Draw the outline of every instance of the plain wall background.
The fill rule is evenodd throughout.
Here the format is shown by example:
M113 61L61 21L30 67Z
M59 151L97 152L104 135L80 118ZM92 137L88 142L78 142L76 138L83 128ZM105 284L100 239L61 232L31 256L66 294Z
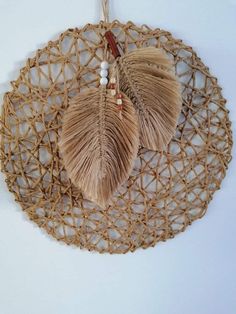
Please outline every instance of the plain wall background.
M0 314L119 314L232 314L236 313L236 255L235 250L236 228L236 163L233 158L221 189L215 195L204 218L196 222L183 233L172 240L159 244L154 248L124 255L99 255L60 244L47 236L37 227L28 221L8 191L2 175L0 177ZM123 22L130 20L138 24L144 23L154 27L160 27L171 31L174 36L182 39L194 48L202 59L210 68L212 73L219 78L219 82L227 99L235 136L236 106L236 0L200 0L196 1L184 0L111 0L111 19L118 18ZM9 81L16 78L27 57L32 56L34 51L53 39L66 28L83 26L87 22L98 22L100 18L100 0L40 0L0 0L0 91L1 95L10 88Z

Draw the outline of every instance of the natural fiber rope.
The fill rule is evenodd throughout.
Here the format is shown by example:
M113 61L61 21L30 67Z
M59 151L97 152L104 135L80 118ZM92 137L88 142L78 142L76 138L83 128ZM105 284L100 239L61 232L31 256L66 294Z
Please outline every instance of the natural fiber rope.
M99 85L99 72L104 50L104 21L97 25L88 24L81 29L70 29L61 34L58 40L49 42L47 46L37 51L35 57L27 60L26 66L22 68L18 79L12 83L12 90L5 95L2 116L0 120L1 146L0 154L2 170L5 174L8 187L29 218L58 240L84 248L101 252L120 253L153 246L159 241L164 241L183 231L195 220L203 216L215 191L219 189L231 158L232 139L231 126L225 102L216 78L210 74L209 70L192 49L181 41L173 38L169 32L158 29L151 29L146 26L139 27L130 22L125 24L115 21L105 26L114 32L124 52L140 47L150 46L161 47L174 62L177 76L182 85L183 106L176 133L167 150L162 154L141 148L132 173L129 179L114 196L111 206L103 211L84 198L68 179L58 148L58 141L60 137L62 118L69 101L81 91ZM114 60L110 53L108 60L111 64Z
M101 0L102 2L102 19L105 23L109 23L109 0Z

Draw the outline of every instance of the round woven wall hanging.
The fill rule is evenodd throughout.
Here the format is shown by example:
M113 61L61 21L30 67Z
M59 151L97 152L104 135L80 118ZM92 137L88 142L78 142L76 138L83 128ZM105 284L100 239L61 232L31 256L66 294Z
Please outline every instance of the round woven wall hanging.
M35 57L28 59L17 80L12 83L12 90L5 94L1 119L1 163L8 187L30 219L58 240L83 248L100 252L123 253L153 246L159 241L164 241L183 231L195 220L203 216L215 191L219 189L230 161L232 144L231 127L224 99L217 81L191 47L176 39L167 31L159 29L152 29L145 25L140 27L130 22L123 24L116 20L110 23L104 20L98 24L88 24L80 29L69 29L62 33L57 40L49 42L44 48L37 50ZM174 63L176 75L181 85L183 104L175 134L166 151L160 152L140 147L133 169L129 177L112 197L110 205L103 209L85 198L82 192L72 184L65 169L58 145L61 132L63 115L68 106L69 101L81 92L99 85L99 69L107 44L104 40L104 32L110 30L115 34L120 46L125 53L139 48L151 46L163 49ZM110 64L115 60L108 49L107 57Z

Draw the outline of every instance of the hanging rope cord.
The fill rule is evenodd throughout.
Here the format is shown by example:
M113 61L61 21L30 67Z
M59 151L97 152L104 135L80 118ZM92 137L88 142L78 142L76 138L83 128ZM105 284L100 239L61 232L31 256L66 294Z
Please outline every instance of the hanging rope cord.
M105 23L109 23L109 0L102 0L102 19Z
M115 57L115 66L114 66L112 75L116 80L116 88L118 95L120 92L120 85L119 80L120 82L119 75L118 66L118 62L120 55L118 51L118 56L114 55L114 52L113 54ZM109 0L102 0L102 19L105 23L109 23ZM106 43L105 50L105 55L108 56L108 46ZM113 47L114 45L116 46L118 44L113 41ZM110 43L111 46L111 41L105 36ZM120 118L121 116L121 111L120 113Z

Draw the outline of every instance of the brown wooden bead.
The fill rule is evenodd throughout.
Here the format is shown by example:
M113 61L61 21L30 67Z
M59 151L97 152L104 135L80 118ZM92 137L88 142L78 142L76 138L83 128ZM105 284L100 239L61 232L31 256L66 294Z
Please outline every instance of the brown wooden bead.
M109 86L110 89L115 89L115 84L114 83L110 83Z

